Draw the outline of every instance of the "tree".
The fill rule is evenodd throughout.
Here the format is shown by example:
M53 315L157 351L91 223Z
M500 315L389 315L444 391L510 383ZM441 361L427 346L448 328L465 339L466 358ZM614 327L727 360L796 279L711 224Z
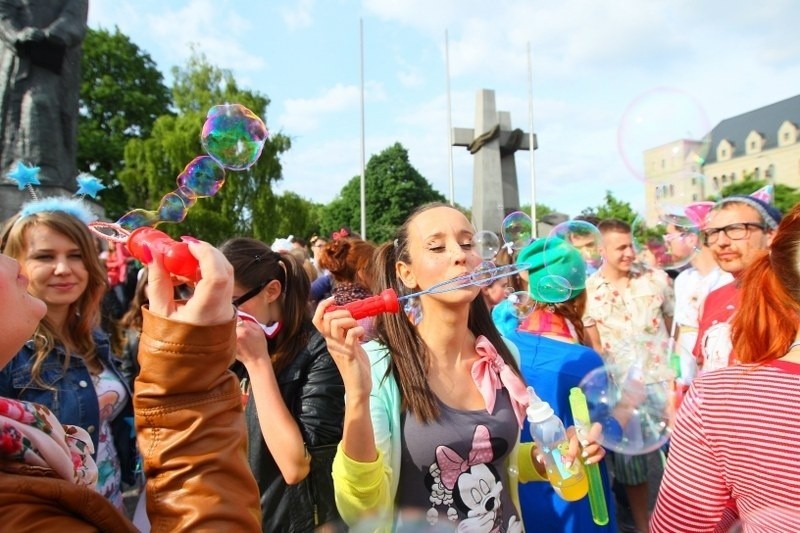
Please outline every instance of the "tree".
M537 219L541 220L541 218L556 211L556 210L544 204L536 202L536 215ZM531 211L531 204L523 204L519 210L530 215Z
M748 195L762 188L768 184L768 181L756 179L752 173L745 175L743 180L728 185L721 190L719 195L712 196L710 199L715 201L728 196L735 195ZM773 203L782 213L786 213L795 205L800 201L800 192L796 189L783 184L777 184L774 188L774 196Z
M261 117L265 117L269 99L259 93L240 89L230 71L210 65L202 54L193 53L185 67L172 69L175 80L172 91L176 115L163 115L157 119L149 138L131 140L125 148L125 168L120 174L120 180L129 196L139 199L139 207L151 210L157 209L163 195L176 189L176 177L193 158L203 154L199 136L207 113L212 106L224 103L240 103ZM290 139L279 133L270 135L256 164L242 172L227 171L225 185L214 197L198 199L178 229L164 224L163 229L173 234L188 234L215 243L233 236L250 236L266 241L277 235L279 223L276 199L270 184L281 178L282 169L279 155L290 148Z
M581 215L586 216L595 216L601 220L610 218L614 218L632 224L637 217L637 214L629 203L620 200L615 197L610 190L607 190L604 199L604 203L598 206L586 208L581 211Z
M285 237L291 235L305 239L320 231L320 218L322 205L314 203L301 197L295 193L286 191L280 196L276 198L277 206L277 215L278 225L275 237Z
M373 242L380 243L392 238L397 227L401 225L413 209L426 203L436 201L445 202L444 196L433 188L430 183L409 163L408 152L399 142L371 157L365 170L365 192L367 237ZM357 232L360 227L360 176L355 176L345 185L336 199L323 209L321 228L325 235L346 226Z
M131 139L148 137L157 118L170 112L171 96L168 88L164 85L162 76L150 56L116 28L113 33L103 29L88 29L83 45L78 126L78 146L77 167L99 178L107 187L99 197L109 218L116 219L137 203L129 200L117 177L123 165L125 144Z

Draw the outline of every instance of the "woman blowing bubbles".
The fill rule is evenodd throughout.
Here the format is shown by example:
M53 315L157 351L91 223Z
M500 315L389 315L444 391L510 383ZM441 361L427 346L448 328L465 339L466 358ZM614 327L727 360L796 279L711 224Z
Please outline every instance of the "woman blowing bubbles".
M333 467L336 500L341 516L351 525L373 520L382 529L411 526L420 521L473 531L522 531L522 526L515 500L517 472L522 481L542 480L544 471L533 459L532 445L517 446L527 397L510 344L505 344L493 324L478 287L469 287L449 292L419 297L421 320L414 326L404 314L382 314L376 319L375 341L359 344L365 333L346 310L324 313L330 302L322 302L314 318L341 373L346 389L344 433ZM416 210L399 229L396 241L381 246L375 253L374 289L394 288L400 294L426 289L435 284L473 271L482 260L472 247L473 227L462 213L451 207L435 203ZM592 443L586 448L589 462L597 462L604 454L603 449ZM572 439L568 459L574 460L579 450L576 437ZM588 439L592 442L599 432L598 425Z

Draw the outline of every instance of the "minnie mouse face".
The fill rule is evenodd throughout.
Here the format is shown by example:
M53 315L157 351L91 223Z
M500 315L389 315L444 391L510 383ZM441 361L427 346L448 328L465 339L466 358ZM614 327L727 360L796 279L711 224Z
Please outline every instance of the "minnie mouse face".
M480 464L472 467L459 477L453 492L453 497L455 505L460 512L468 517L482 517L482 522L491 523L500 516L496 513L501 505L501 499L502 485L499 474L491 464Z

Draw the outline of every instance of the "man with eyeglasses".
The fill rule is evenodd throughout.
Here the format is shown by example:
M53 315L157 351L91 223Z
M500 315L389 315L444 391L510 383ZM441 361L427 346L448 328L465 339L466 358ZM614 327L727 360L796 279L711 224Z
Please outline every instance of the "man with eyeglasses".
M700 312L699 330L693 353L697 359L700 371L705 372L726 367L734 362L730 330L730 321L739 303L740 294L738 279L761 251L769 247L775 230L780 222L781 214L775 207L758 198L749 196L731 196L718 201L708 216L702 237L720 268L733 275L734 281L709 293Z

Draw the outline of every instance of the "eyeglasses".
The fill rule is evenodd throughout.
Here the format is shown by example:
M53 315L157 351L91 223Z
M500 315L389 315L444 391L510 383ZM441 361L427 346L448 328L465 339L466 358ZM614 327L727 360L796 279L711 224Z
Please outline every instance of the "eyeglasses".
M239 307L241 305L254 297L258 294L269 284L271 280L268 280L264 282L249 290L242 295L232 301L232 305L235 307Z
M710 228L703 231L704 243L707 245L713 245L718 239L721 231L731 240L742 240L749 237L752 229L757 229L763 231L767 230L764 225L756 223L744 222L746 223L735 223L719 228Z

